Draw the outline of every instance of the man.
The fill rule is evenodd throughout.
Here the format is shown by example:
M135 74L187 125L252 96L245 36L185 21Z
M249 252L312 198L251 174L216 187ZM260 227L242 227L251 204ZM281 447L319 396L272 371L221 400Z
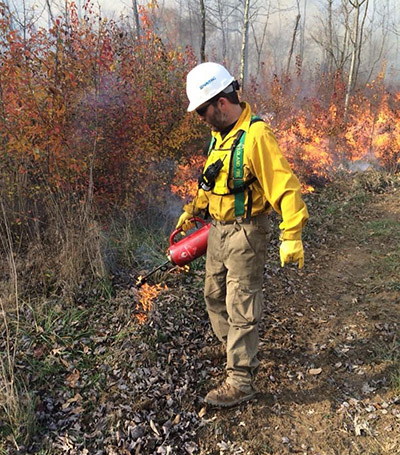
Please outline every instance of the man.
M246 102L240 103L237 93L239 86L237 82L223 66L210 62L197 65L187 76L187 94L190 102L188 112L195 111L212 129L212 139L203 174L199 179L199 191L193 201L186 205L177 225L185 231L194 227L191 218L207 210L212 219L208 242L204 297L213 330L221 344L213 353L223 352L227 361L227 379L220 387L208 392L204 402L217 406L228 407L253 398L256 393L254 379L259 363L257 359L258 345L258 325L261 318L263 305L262 284L268 234L268 213L273 209L282 216L280 254L282 267L285 263L296 262L303 267L304 257L301 234L308 217L307 209L301 197L300 184L280 150L272 131L262 120L252 115L250 107Z

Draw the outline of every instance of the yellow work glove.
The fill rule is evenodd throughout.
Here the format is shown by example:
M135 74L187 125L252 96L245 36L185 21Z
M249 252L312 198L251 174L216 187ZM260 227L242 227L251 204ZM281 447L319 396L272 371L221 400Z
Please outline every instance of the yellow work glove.
M301 240L283 240L280 246L280 254L281 264L282 268L286 263L292 263L298 261L299 268L302 268L304 264L304 254L303 245Z
M182 231L185 232L195 227L195 223L192 221L189 220L194 217L186 212L183 212L178 221L177 226L176 224L176 229L182 228Z

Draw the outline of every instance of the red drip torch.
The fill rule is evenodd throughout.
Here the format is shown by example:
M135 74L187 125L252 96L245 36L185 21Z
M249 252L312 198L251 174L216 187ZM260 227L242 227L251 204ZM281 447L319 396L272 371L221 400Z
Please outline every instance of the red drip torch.
M203 226L194 232L184 237L175 243L175 239L178 234L182 232L182 227L179 228L173 231L170 236L170 243L167 256L169 260L159 266L143 277L139 277L136 283L138 287L142 286L152 274L159 270L166 271L170 263L182 267L193 261L195 259L204 255L207 249L207 244L209 231L211 224L205 222L202 218L194 217L189 221L199 222Z

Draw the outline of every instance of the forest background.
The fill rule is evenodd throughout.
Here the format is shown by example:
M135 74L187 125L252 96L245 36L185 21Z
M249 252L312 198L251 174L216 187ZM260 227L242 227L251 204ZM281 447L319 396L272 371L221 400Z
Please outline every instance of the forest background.
M0 109L1 283L0 294L5 341L1 359L1 401L7 427L27 438L28 432L20 414L30 396L25 378L16 374L15 360L22 321L55 299L71 306L90 293L113 295L113 278L124 270L134 273L157 262L165 236L173 227L184 201L194 195L197 176L203 163L209 133L196 116L186 114L185 75L198 62L208 60L223 62L240 80L243 98L272 126L284 152L301 181L305 191L312 192L330 182L338 172L349 172L373 166L394 174L400 170L399 8L395 1L345 0L266 2L246 0L234 1L140 2L133 0L123 13L107 16L95 3L71 2L15 3L10 0L0 2Z

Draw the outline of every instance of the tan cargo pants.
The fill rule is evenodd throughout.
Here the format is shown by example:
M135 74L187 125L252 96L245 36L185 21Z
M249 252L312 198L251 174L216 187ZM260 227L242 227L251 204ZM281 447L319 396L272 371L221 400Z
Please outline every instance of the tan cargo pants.
M263 214L241 223L225 224L213 221L209 233L206 263L206 274L204 296L213 331L221 342L225 344L227 349L227 382L244 392L252 391L255 374L259 364L257 357L259 337L258 332L258 327L262 312L263 302L262 285L267 243L269 239L269 222L267 214Z

